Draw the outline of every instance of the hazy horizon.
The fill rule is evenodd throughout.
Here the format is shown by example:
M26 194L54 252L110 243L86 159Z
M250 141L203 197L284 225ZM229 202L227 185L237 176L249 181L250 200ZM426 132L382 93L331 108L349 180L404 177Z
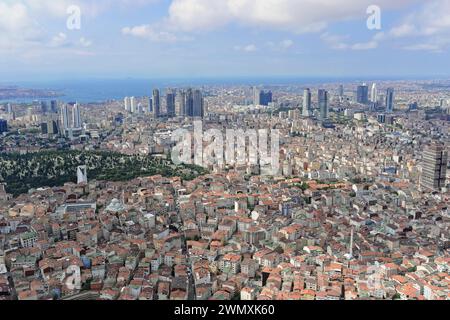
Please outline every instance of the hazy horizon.
M112 77L92 76L68 78L60 77L39 78L0 80L0 86L20 86L25 85L57 83L58 82L70 83L86 81L112 82L119 81L155 81L179 83L182 82L188 82L209 84L213 83L218 84L228 84L232 83L241 84L246 84L252 82L255 84L266 85L289 84L308 81L322 83L348 83L360 81L428 81L432 80L439 81L445 81L450 80L450 75L409 75L387 76L373 75L335 76L331 75L325 76L278 76L274 75L250 76L236 75L238 76L216 76L178 77L180 76L166 77Z

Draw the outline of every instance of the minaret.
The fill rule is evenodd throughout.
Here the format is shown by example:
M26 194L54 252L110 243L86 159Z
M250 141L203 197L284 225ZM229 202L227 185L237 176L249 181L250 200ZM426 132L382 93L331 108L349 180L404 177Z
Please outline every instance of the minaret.
M353 249L354 233L354 227L352 227L351 232L350 244L349 253L349 257L352 258L353 256Z

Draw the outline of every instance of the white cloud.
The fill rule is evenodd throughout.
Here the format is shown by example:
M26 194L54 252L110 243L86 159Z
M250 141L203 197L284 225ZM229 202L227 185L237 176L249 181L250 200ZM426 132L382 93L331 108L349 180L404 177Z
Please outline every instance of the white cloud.
M413 45L407 45L403 47L403 49L413 51L427 51L435 53L440 53L444 52L446 48L450 46L450 36L441 36L437 37L434 37L430 39L426 39L425 42L412 44Z
M412 38L417 39L418 43L404 46L405 49L410 50L421 50L439 52L445 50L450 44L449 40L450 34L450 0L432 0L426 2L420 9L406 17L401 24L398 25L391 29L388 35L389 37L394 39L405 38Z
M220 27L232 22L256 27L273 28L298 33L323 31L330 23L355 18L366 19L366 10L369 5L373 4L373 0L263 0L173 0L169 10L168 23L173 27L182 31L200 31ZM378 0L378 5L385 9L397 7L413 3L415 0Z
M320 37L322 41L323 41L329 46L333 49L337 50L341 50L348 49L348 45L345 41L350 37L347 35L344 36L340 35L336 35L325 32Z
M92 41L90 40L85 39L87 38L82 37L79 39L79 43L81 46L86 48L91 46L92 45Z
M51 0L0 0L0 49L9 51L16 50L35 49L38 47L44 48L53 47L51 48L68 46L75 47L77 46L86 48L92 46L92 41L82 38L76 41L68 39L68 35L64 34L66 27L66 19L69 17L68 8L74 5L80 7L82 19L95 17L107 10L118 6L123 9L129 8L134 9L137 7L154 3L162 0ZM60 30L56 31L57 35L52 35L45 26L48 20L52 22L59 21L61 26Z
M294 41L293 41L289 39L286 39L279 42L275 42L271 41L265 43L264 47L265 49L269 49L273 51L284 51L290 49L294 45ZM247 44L249 45L241 46L236 46L235 45L234 50L248 53L254 52L259 50L259 48L254 44Z
M394 37L401 37L410 36L418 33L415 27L415 26L409 23L406 23L399 26L397 26L391 29L389 34Z
M187 1L183 0L174 0L170 6L169 11L169 16L166 22L171 26L182 31L196 31L219 27L231 21L227 1L218 0L214 1L196 0L191 0Z
M24 0L23 3L29 8L31 12L38 13L44 13L48 15L60 17L67 15L67 9L70 5L75 4L77 5L82 4L76 1L64 0Z
M160 40L158 34L163 31L172 34L206 32L231 24L264 29L273 29L291 32L297 34L312 32L320 32L326 29L329 24L339 21L355 18L363 20L367 18L366 9L373 4L373 0L241 0L172 0L166 17L158 23L145 25L150 39ZM417 0L378 0L378 5L385 9L396 8L411 4ZM137 28L136 32L126 32L129 34L140 33L143 26L129 27L126 31ZM289 41L280 45L286 49L293 45Z
M166 42L187 41L191 39L187 37L180 37L171 32L156 28L151 25L139 25L141 26L130 27L126 27L122 29L122 35L128 35L157 42Z
M368 50L378 48L380 41L395 41L403 49L413 51L421 51L442 52L450 46L450 0L433 0L427 2L412 13L408 15L399 23L386 32L378 32L370 41L352 44L348 44L343 37L326 33L322 35L321 39L334 49ZM399 43L403 39L410 43ZM411 44L411 40L417 42Z
M266 46L271 49L275 51L284 51L289 49L294 45L294 41L289 39L286 39L279 42L276 42L270 41L266 43Z
M405 46L404 49L414 51L433 51L440 52L441 50L440 46L438 45L427 43L420 43L422 44L417 44Z
M344 36L331 34L329 33L325 33L321 35L321 39L330 47L335 50L369 50L378 48L380 39L381 41L384 37L384 33L380 32L373 36L371 40L365 42L353 43L355 44L348 43L349 36L347 35Z
M7 31L15 31L20 29L30 27L29 20L29 15L28 10L26 6L20 3L13 3L9 5L4 2L0 2L0 29Z
M244 53L249 53L254 52L258 50L257 46L254 44L247 44L249 45L241 46L236 46L233 48L237 51L246 52Z
M70 37L66 34L62 32L61 32L56 35L52 37L52 38L48 44L49 47L54 48L78 48L76 47L86 48L90 47L92 45L92 41L87 39L84 37L82 37L77 40L70 39Z
M67 35L64 33L61 32L59 33L51 39L49 46L52 47L61 47L69 45L68 38L67 40Z
M72 50L72 52L74 55L88 57L96 56L97 54L95 52L80 50Z
M21 3L13 3L9 4L4 2L0 2L0 48L12 50L21 47L26 44L38 41L41 36L41 30L36 22L31 17L27 6Z
M374 49L378 47L378 42L374 40L371 40L371 41L360 43L356 43L352 45L351 44L351 49L354 50L367 50Z
M280 47L285 50L289 49L290 48L294 45L294 42L292 40L286 39L288 40L284 40L280 43Z
M67 9L73 5L80 7L82 15L86 17L95 17L107 10L115 6L119 6L122 8L134 8L158 2L160 0L82 0L11 0L14 2L25 4L31 11L38 14L42 13L56 17L67 17Z

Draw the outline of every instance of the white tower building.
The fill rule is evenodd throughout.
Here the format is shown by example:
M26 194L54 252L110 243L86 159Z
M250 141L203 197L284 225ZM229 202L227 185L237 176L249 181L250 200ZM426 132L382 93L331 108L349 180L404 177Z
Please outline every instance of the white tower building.
M73 105L72 114L73 127L76 128L81 128L81 120L80 109L78 104Z
M77 184L86 184L88 183L87 172L87 167L85 166L79 166L77 169Z
M371 102L376 103L378 100L378 92L376 83L373 83L371 90Z
M137 111L136 101L135 97L131 97L130 99L131 109L131 113L136 113Z
M124 100L124 107L127 112L130 112L131 110L131 102L129 97L125 97Z
M70 127L69 122L69 109L67 104L65 104L61 107L60 112L60 119L61 125L63 130L67 129Z

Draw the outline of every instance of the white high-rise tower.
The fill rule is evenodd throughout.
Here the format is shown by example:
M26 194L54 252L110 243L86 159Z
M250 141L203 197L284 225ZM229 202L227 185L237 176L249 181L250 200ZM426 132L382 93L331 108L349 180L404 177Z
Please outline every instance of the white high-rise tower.
M72 119L73 127L76 128L81 128L81 120L80 109L78 104L76 104L73 106L72 113Z
M136 113L137 111L136 101L135 97L131 97L130 100L131 109L131 113Z
M373 83L371 90L371 102L376 103L378 99L378 92L376 83Z
M61 107L60 112L60 121L62 129L64 130L69 128L69 109L67 104L65 104Z
M125 97L124 100L124 107L127 112L130 112L131 110L131 102L129 97Z

